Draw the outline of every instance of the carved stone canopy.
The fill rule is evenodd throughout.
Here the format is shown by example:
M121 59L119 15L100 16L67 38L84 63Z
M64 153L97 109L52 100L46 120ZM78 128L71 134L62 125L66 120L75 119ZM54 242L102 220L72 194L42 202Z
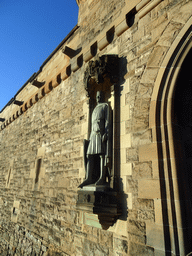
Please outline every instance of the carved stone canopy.
M119 59L117 55L103 55L94 61L90 61L84 75L84 83L85 89L87 92L87 96L91 98L91 93L94 89L94 87L100 84L104 84L104 83L110 86L118 82L119 72L119 67L118 69L119 63Z

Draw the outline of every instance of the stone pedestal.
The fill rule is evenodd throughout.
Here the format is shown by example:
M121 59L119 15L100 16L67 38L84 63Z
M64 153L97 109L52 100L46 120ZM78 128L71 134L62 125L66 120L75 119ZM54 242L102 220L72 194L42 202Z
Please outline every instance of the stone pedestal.
M100 186L90 185L84 187L78 191L78 194L77 209L83 211L90 213L97 214L98 216L99 221L103 228L103 229L107 229L115 223L118 217L122 214L121 207L119 201L119 195L114 191L110 188L105 186Z

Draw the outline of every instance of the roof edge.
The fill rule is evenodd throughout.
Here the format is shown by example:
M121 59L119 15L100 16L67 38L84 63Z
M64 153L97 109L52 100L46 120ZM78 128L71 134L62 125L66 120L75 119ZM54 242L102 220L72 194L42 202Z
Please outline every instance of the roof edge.
M25 83L17 92L13 98L11 98L11 100L1 109L0 113L2 113L4 109L8 106L10 106L13 101L14 101L16 97L25 87L28 83L33 81L41 72L43 68L47 63L60 48L74 33L79 27L77 24L68 34L62 41L55 49L47 58L40 67L38 72L35 72Z

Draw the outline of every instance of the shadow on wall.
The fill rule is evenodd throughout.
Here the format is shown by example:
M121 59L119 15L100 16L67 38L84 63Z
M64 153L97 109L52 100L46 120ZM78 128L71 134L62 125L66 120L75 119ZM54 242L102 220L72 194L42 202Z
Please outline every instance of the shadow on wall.
M173 102L173 110L172 115L173 123L174 145L177 170L177 174L179 182L180 205L182 212L182 224L186 253L192 252L192 75L190 62L192 58L192 48L189 52L182 65L180 73L177 80L176 85ZM179 241L179 237L178 228L180 228L175 217L175 236L178 235L178 243Z
M114 131L115 137L116 135L114 146L114 185L115 189L119 192L120 197L119 198L121 206L122 211L122 215L118 218L122 220L127 220L128 213L127 204L127 194L124 193L124 189L122 180L120 172L120 166L121 162L120 157L121 152L120 149L121 147L120 142L121 126L120 128L121 120L120 108L121 106L121 93L123 89L123 85L125 82L124 76L127 74L127 60L125 57L121 57L120 59L119 57L119 69L120 71L119 82L117 86L115 106L115 111L114 116L115 120L114 125L115 123Z

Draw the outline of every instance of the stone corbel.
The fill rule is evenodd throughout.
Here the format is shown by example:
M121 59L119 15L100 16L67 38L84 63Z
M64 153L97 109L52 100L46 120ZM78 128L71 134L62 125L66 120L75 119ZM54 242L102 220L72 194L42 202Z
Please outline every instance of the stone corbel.
M40 82L35 79L34 81L33 79L32 85L37 86L35 87L40 88L46 83L44 82Z
M14 100L13 104L20 106L23 105L24 101Z
M75 50L67 46L65 46L65 47L62 51L64 54L71 58L71 59L77 55L81 52L82 48L77 48L79 49Z

